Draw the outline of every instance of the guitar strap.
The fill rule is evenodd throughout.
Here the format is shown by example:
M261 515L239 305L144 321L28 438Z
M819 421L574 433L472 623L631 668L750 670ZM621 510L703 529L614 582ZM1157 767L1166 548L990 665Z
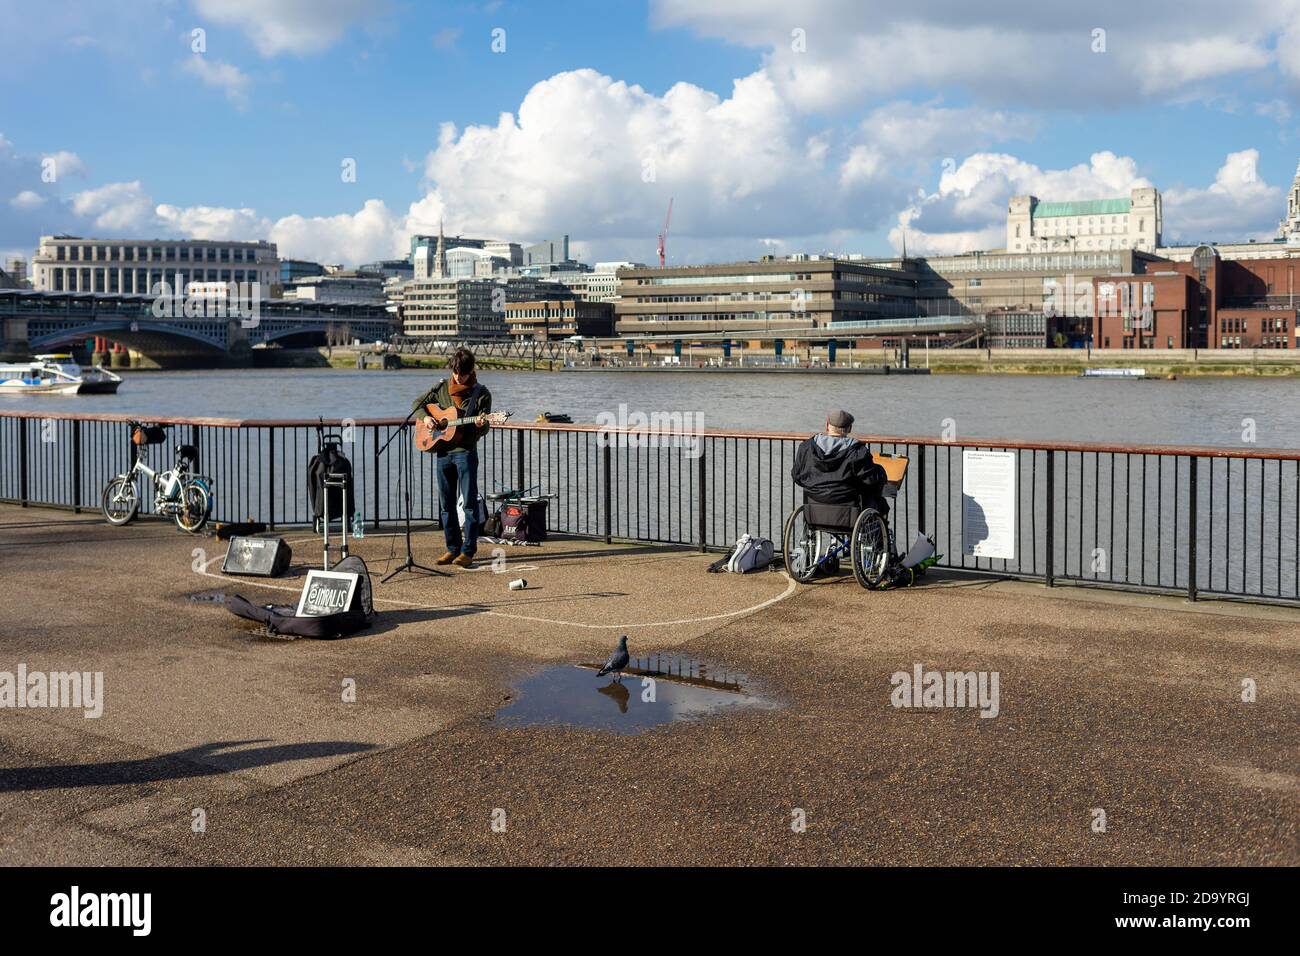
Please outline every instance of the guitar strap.
M462 415L465 417L474 417L477 413L478 403L483 387L480 383L476 382L466 400Z

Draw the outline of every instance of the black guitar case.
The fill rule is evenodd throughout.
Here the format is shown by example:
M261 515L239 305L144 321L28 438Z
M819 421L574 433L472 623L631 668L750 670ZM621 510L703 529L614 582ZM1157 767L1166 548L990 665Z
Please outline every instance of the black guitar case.
M348 555L331 570L359 574L359 581L348 608L335 614L320 616L296 617L296 605L256 605L239 595L226 597L225 606L237 616L264 624L270 634L292 638L336 639L355 633L369 626L375 619L371 581L364 561L356 555Z

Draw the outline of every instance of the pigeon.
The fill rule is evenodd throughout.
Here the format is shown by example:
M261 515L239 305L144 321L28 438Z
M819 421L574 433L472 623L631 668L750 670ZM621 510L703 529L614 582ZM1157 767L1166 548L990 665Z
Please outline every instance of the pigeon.
M603 676L611 672L617 672L621 680L623 670L629 662L629 654L627 646L627 638L625 634L620 639L618 647L612 652L602 668L597 672L597 676Z

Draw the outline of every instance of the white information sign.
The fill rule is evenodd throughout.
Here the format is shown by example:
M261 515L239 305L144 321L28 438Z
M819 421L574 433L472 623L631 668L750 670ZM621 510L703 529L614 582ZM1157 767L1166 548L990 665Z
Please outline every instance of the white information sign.
M1016 543L1016 503L1017 454L1013 451L998 452L963 450L963 545L965 554L977 557L1014 559Z

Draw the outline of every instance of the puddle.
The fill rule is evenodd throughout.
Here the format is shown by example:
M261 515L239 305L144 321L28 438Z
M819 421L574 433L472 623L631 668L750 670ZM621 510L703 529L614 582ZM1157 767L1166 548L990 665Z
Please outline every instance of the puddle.
M218 588L194 592L187 595L189 601L199 603L209 603L224 604L226 596L224 588Z
M597 665L562 665L549 668L517 684L515 699L499 709L494 717L504 726L567 725L630 734L668 723L699 719L737 709L770 709L779 705L745 689L743 675L713 671L704 662L668 657L632 660L621 682L612 675L597 677Z

